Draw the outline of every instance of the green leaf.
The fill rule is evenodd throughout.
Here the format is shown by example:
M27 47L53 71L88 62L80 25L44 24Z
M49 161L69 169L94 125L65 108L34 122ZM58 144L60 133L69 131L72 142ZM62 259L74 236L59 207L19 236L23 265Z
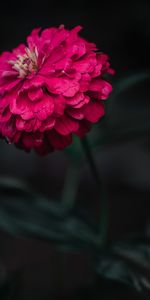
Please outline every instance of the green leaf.
M98 151L101 146L107 146L107 145L120 143L122 141L128 141L132 139L136 139L150 134L150 123L149 119L150 111L149 93L150 71L140 71L136 73L131 73L126 74L126 77L120 79L114 83L113 87L113 91L109 98L105 104L105 109L106 113L104 118L95 126L94 131L91 131L89 138L90 138L92 147L97 148Z
M145 71L141 71L134 73L126 74L126 77L122 78L115 83L114 86L113 92L111 96L110 97L111 100L109 101L117 101L117 97L123 92L124 92L132 87L133 87L139 84L139 83L148 79L150 79L150 71L144 70Z
M73 211L69 212L63 204L53 200L49 201L45 198L37 194L24 184L14 181L5 179L0 181L0 228L8 232L13 235L24 236L30 236L48 240L62 247L72 247L76 249L84 247L85 248L96 248L98 237L96 231L88 224L87 220L82 219L75 215Z
M96 263L96 269L97 273L101 275L103 278L107 278L110 280L114 280L123 283L128 286L135 289L139 292L142 292L146 297L150 297L150 240L146 236L141 239L137 238L131 239L125 242L118 243L112 246L110 250L106 254L100 255L98 260Z
M18 291L18 288L20 284L21 274L20 270L18 270L14 272L10 275L11 274L7 273L7 268L5 268L4 264L0 260L0 299L3 300L16 299L16 295Z

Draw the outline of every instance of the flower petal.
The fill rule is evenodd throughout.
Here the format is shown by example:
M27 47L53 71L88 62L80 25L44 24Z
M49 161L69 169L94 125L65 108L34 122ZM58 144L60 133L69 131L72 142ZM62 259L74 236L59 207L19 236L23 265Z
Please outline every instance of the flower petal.
M46 83L48 91L55 94L62 94L67 97L72 97L78 92L79 88L79 83L77 81L66 78L51 78L46 80Z
M85 120L81 120L80 123L79 129L78 130L75 134L81 138L85 136L86 132L87 134L91 128L91 123L89 121Z
M64 114L65 106L66 106L64 97L60 95L53 95L54 103L54 114L56 117L60 116Z
M78 120L82 120L84 117L84 115L81 109L78 109L70 108L67 110L67 114L68 114L73 118Z
M91 81L91 77L87 72L86 74L82 74L82 76L80 82L80 92L84 92L88 91L90 82Z
M101 103L94 101L96 102L91 102L86 105L83 107L83 111L85 119L86 119L91 122L94 123L98 121L104 114L104 107L103 103Z
M77 121L65 115L63 115L63 116L56 120L55 126L54 127L56 131L60 134L64 135L68 135L69 134L77 131L79 127L79 125Z
M32 111L30 102L27 97L26 94L22 93L19 96L11 100L10 105L10 110L13 114L17 115L21 115L23 119L27 119L26 120L30 119L34 117L34 115Z
M41 97L42 99L43 93L42 88L37 88L34 87L30 88L30 89L28 93L28 96L31 101L36 101L40 99Z
M87 55L83 58L81 58L81 59L74 62L72 68L74 69L78 72L83 73L88 73L93 72L95 67L96 67L97 64L96 55L95 53L91 53Z
M60 150L64 149L64 148L72 143L72 136L71 134L63 136L59 134L54 130L50 130L52 131L46 133L47 140L49 143L53 148L53 149Z
M41 132L47 131L52 129L54 126L56 121L55 120L53 117L50 117L48 118L44 121L43 121L41 126L39 130Z
M47 119L47 117L51 116L54 110L54 102L52 98L53 97L51 97L47 95L47 96L45 95L42 99L33 103L32 104L32 110L34 114L38 119L42 121Z
M1 111L0 112L0 122L6 122L10 119L12 114L11 113L8 106Z
M41 121L37 120L39 119L34 119L36 118L27 121L22 119L22 118L18 116L16 120L16 126L17 130L22 131L30 132L34 132L38 130L39 130L39 129L41 125Z

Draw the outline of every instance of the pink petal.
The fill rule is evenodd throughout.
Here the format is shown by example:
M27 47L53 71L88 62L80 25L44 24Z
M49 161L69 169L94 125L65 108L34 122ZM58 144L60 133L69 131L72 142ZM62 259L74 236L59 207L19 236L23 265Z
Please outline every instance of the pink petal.
M54 127L55 123L55 119L51 117L48 118L44 121L43 121L41 126L39 130L41 132L42 132L50 130Z
M69 35L67 39L67 45L69 46L75 43L78 39L78 32L82 30L82 26L79 25L79 26L74 27L69 33Z
M78 122L69 117L65 115L62 116L62 117L56 120L55 127L54 127L56 131L60 134L65 135L67 135L78 130L79 126Z
M19 46L13 49L13 55L14 53L17 58L17 55L20 55L25 53L25 48L26 48L25 44L20 44Z
M79 81L80 80L82 76L80 72L78 72L74 69L68 69L65 71L65 75L69 78L71 79L71 78L77 81Z
M33 118L34 116L33 112L31 110L27 110L22 113L21 114L21 118L25 120L28 120Z
M48 96L44 96L40 101L35 101L37 102L32 103L32 110L34 114L38 119L42 121L47 119L47 117L51 116L54 110L54 102L52 98L53 97L51 97L47 95Z
M29 151L30 149L34 147L34 140L33 135L32 135L28 133L24 133L22 136L22 142L23 146L25 149L25 150Z
M86 120L82 120L80 123L80 126L78 130L75 134L79 136L80 138L84 137L87 132L89 132L89 131L91 128L91 123L90 122Z
M37 28L33 30L32 30L31 34L27 37L27 42L28 46L31 50L35 48L35 46L36 46L38 45L40 40L39 35L41 28Z
M109 83L105 81L104 87L102 88L101 93L101 99L104 100L108 98L110 93L112 92L112 87L110 83L109 85Z
M12 113L18 115L16 114L23 116L24 119L27 120L33 118L34 114L33 116L33 113L31 109L31 106L27 98L22 96L21 97L17 97L19 98L13 100L10 104L10 110Z
M42 39L47 41L48 40L50 42L54 35L57 31L57 28L53 27L49 28L48 28L42 31L41 36Z
M33 148L43 148L41 147L45 148L45 145L43 144L44 138L43 133L38 132L32 133L34 134L28 133L27 132L22 134L21 143L19 140L19 144L18 146L22 148L25 148L26 151L30 151Z
M42 99L43 93L42 88L37 88L33 87L29 90L28 95L29 99L32 101L36 101L40 99L41 97Z
M89 89L91 91L93 91L100 92L104 85L103 82L103 80L99 79L94 79L90 82Z
M88 74L83 74L80 81L80 92L84 92L88 91L90 82L91 80L91 76L87 73Z
M10 92L5 94L2 96L0 96L0 109L3 109L9 105L12 100L17 98L18 92L17 90L14 90Z
M70 98L65 98L65 101L68 106L73 106L75 108L79 108L83 106L83 105L88 103L90 100L91 99L87 96L83 94L85 93L77 93L74 97Z
M92 78L93 78L97 77L101 75L102 65L101 63L98 63L95 67L94 71L90 74Z
M67 110L67 114L68 114L73 118L78 120L82 120L84 117L84 115L81 109L78 109L70 108L68 109Z
M34 147L38 148L39 147L43 146L44 138L44 134L40 132L39 133L38 131L34 133Z
M95 43L90 43L92 42L85 41L86 49L87 53L89 51L95 51L99 49L97 48Z
M14 87L19 89L20 86L18 85L21 84L21 79L16 78L18 79L13 80L15 79L11 80L10 79L8 80L9 79L5 80L2 84L1 82L0 89L0 94L3 94L8 91L11 91Z
M20 132L16 132L16 133L13 138L13 142L16 144L17 143L19 143L22 133Z
M6 106L6 108L2 110L2 113L0 110L0 122L6 122L10 119L12 114L11 113L8 106L7 108Z
M2 78L9 77L13 77L16 76L14 77L18 76L18 73L16 71L10 70L6 70L8 71L4 71L1 76L2 76Z
M104 108L104 107L103 103L95 102L91 102L89 103L83 107L83 111L85 118L86 119L91 122L94 123L98 121L104 114L105 113Z
M11 100L10 105L10 110L13 114L17 114L22 116L22 118L28 120L26 119L30 119L34 117L31 107L31 105L28 99L25 94L21 93L18 97Z
M71 66L72 62L72 60L66 57L63 57L62 59L57 62L53 64L54 69L57 70L65 70Z
M111 84L106 81L102 79L95 79L91 81L89 88L90 91L98 92L100 93L99 95L99 99L107 99L112 90L112 88Z
M47 88L49 91L50 92L56 94L62 94L67 97L72 97L76 94L79 89L79 83L77 81L66 78L51 78L46 80Z
M8 138L11 143L13 141L13 137L14 137L16 133L16 129L14 120L12 118L10 119L5 123L0 123L0 129L2 136L4 136Z
M88 73L93 72L95 67L96 67L97 62L96 58L96 54L95 53L91 53L87 55L83 58L81 58L81 59L74 62L72 68L74 68L77 72L84 73Z
M78 82L74 80L70 80L70 83L68 87L63 93L64 96L69 97L73 97L79 90L79 83Z
M72 106L77 105L84 100L84 96L85 97L83 93L78 93L74 96L69 98L70 97L66 98L65 97L65 101L67 104Z
M39 70L39 74L43 75L44 76L48 76L49 74L53 74L55 71L55 66L57 69L57 66L55 64L61 60L63 60L65 55L64 49L60 46L55 49L51 51L48 50L48 57L45 55L42 59L45 57L45 59L43 63L41 63L41 69Z
M90 97L85 95L83 100L79 103L75 105L74 104L74 108L77 108L75 109L80 108L84 105L88 103L89 103L90 99Z
M45 78L41 76L37 76L37 75L33 77L30 79L26 79L24 82L22 87L20 91L22 92L22 91L31 89L32 88L39 88L43 86L44 86L45 80Z
M51 40L50 47L51 45L51 49L55 48L65 40L69 35L69 31L65 29L62 27L58 29L53 36Z
M57 132L53 130L47 133L47 140L52 147L57 150L61 150L64 149L64 148L72 143L72 138L71 134L63 136L57 133Z
M40 128L41 124L41 121L37 120L39 119L34 119L26 121L21 118L22 117L17 117L16 122L16 128L19 130L28 132L32 132L36 131Z
M60 116L64 114L64 110L66 105L65 104L65 100L63 96L59 95L55 96L56 95L53 95L54 101L54 113L56 117Z

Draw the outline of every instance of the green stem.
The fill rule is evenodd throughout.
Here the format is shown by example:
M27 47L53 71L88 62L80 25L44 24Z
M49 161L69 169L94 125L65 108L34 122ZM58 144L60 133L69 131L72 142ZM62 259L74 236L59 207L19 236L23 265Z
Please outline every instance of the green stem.
M72 208L75 202L77 187L78 187L79 175L79 171L77 167L74 163L70 163L65 180L64 186L62 194L62 202L65 206L67 210L73 209Z
M94 178L97 185L97 189L100 197L101 203L100 222L100 244L103 248L106 245L107 241L108 227L109 215L108 200L106 196L106 192L104 188L104 184L103 184L101 179L97 168L94 160L92 152L87 139L85 136L81 141L83 149L87 158L90 168Z

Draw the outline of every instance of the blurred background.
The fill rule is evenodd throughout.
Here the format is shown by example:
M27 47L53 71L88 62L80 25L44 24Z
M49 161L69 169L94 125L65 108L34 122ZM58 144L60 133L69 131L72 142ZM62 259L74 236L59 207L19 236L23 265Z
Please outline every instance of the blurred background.
M134 232L142 232L149 223L150 217L150 101L150 1L107 1L88 1L84 0L68 1L51 1L45 0L39 1L28 0L19 2L15 1L3 3L0 12L0 52L14 48L20 43L25 41L26 37L34 27L44 28L63 24L70 29L79 24L83 26L82 36L96 43L99 49L110 55L112 67L116 70L116 74L112 80L114 90L110 98L107 102L106 117L89 133L89 138L93 144L94 157L104 182L109 200L110 212L109 241L116 241ZM81 252L77 253L60 254L51 243L32 238L13 237L6 232L1 230L0 235L1 246L0 248L1 282L8 276L18 276L19 280L13 288L13 292L9 299L47 299L58 296L75 295L79 289L93 283L95 276L92 270L89 256ZM0 177L23 180L40 193L51 199L57 199L54 201L61 201L61 194L69 164L66 153L58 152L41 158L34 153L28 154L1 140L0 145ZM80 180L76 200L76 208L93 220L98 220L99 209L100 205L93 180L86 161L82 161L80 168ZM131 297L131 292L121 290L117 297L126 297ZM96 294L92 297L89 291L85 298L92 299L97 298ZM131 299L144 299L134 294ZM114 298L112 293L109 299L116 299L116 294ZM104 294L104 300L108 297Z

